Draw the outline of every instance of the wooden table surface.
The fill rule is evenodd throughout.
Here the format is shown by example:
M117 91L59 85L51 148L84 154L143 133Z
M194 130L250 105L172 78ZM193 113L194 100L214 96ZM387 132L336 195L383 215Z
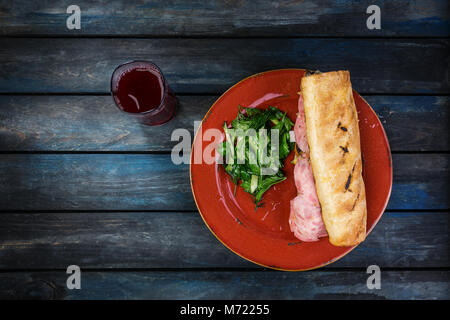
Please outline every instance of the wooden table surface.
M213 0L205 2L180 1L75 1L81 9L81 30L66 29L67 1L13 1L0 0L0 298L83 299L87 298L212 299L286 299L339 298L398 299L446 299L450 298L449 229L449 54L449 9L447 0L385 1L287 1ZM338 262L318 270L298 273L273 271L253 264L228 251L208 230L197 211L191 192L187 165L173 165L170 156L172 131L176 128L193 129L193 120L200 120L217 97L229 87L246 76L268 70L289 67L326 70L350 69L353 86L374 108L387 131L393 155L394 183L388 209L366 241ZM142 126L116 109L109 94L110 75L118 64L135 59L151 60L160 66L180 101L179 111L172 121L161 127ZM74 263L82 269L82 290L68 290L66 268ZM368 30L366 9L372 3L381 7L382 30ZM381 290L368 290L366 267L374 264L381 267Z

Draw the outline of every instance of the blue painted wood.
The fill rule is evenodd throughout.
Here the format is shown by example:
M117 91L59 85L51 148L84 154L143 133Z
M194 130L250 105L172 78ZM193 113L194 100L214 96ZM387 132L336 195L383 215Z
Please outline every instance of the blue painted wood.
M189 181L188 165L174 165L171 161L170 155L163 154L3 154L0 157L0 209L5 210L183 210L196 210L192 196ZM449 209L448 193L449 169L449 154L394 154L393 158L394 174L394 183L388 209Z
M75 263L84 269L101 268L262 268L241 258L224 247L210 232L197 212L104 212L60 213L0 213L0 269L64 269L69 265ZM350 253L324 269L355 267L364 268L374 263L380 267L411 268L448 267L449 259L449 212L386 212L380 221L365 241Z
M97 271L93 272L87 271L82 272L82 290L68 290L66 286L67 277L65 270L44 272L0 273L0 298L15 298L70 299L232 299L236 300L245 299L393 299L449 299L449 271L381 271L381 290L369 290L366 285L368 276L366 269L346 271L322 271L287 273L268 271L251 272L247 271L206 271L194 272L190 271L178 272L150 271L119 272ZM175 309L166 310L170 318L176 318L179 310Z
M364 99L370 104L377 114L387 134L390 146L392 151L448 151L450 146L448 133L449 127L449 121L450 99L448 96L440 96L436 97L430 96L364 96Z
M214 0L205 2L179 1L164 1L120 0L108 1L100 0L94 1L80 0L76 2L82 11L81 30L67 30L66 25L67 14L66 9L69 4L65 1L10 1L2 0L1 5L0 35L57 35L69 37L76 35L165 36L259 36L267 37L292 36L449 36L449 23L448 4L446 0L422 0L410 1L406 0L388 1L313 0L295 1L274 1L256 0L226 1ZM366 21L369 16L366 11L371 4L377 4L381 10L381 30L369 30L366 26Z
M45 39L14 39L2 38L0 42L0 93L22 92L41 93L109 93L111 75L116 66L124 62L137 59L151 60L160 66L172 88L178 93L221 93L240 80L250 75L267 70L283 68L304 68L323 71L350 69L353 88L362 93L428 93L450 93L448 61L449 39L372 39L178 39Z
M140 125L132 118L125 115L114 106L110 96L12 96L0 96L0 151L169 151L179 141L171 141L171 133L178 128L188 129L193 137L194 120L199 122L218 96L179 96L180 105L175 118L163 126L153 127ZM448 131L448 125L450 98L446 96L365 96L378 115L386 131L392 151L449 151L449 136L443 133Z
M159 212L163 210L195 210L189 184L187 166L174 166L165 154L1 154L0 162L0 298L207 298L262 298L267 299L332 298L449 299L449 271L419 270L415 268L448 268L448 212L387 212L365 243L330 268L301 274L290 274L264 271L228 251L210 234L197 214L192 212ZM365 8L373 2L335 1L210 1L206 4L178 1L81 1L83 29L70 31L65 28L67 2L61 2L0 1L0 93L107 93L110 74L116 65L131 59L153 60L161 66L170 84L177 92L218 94L245 76L269 69L292 67L327 70L350 69L354 88L362 93L448 94L450 90L448 71L449 39L275 39L279 37L373 37L447 37L450 29L447 0L379 1L382 12L382 29L377 31L365 29ZM34 97L1 96L0 101L0 151L170 151L169 133L177 126L185 127L205 113L214 97L183 97L182 108L176 119L158 131L138 126L114 111L108 96ZM375 108L387 130L394 151L448 151L448 97L421 96L407 97L374 96L366 98ZM394 154L395 178L389 209L448 209L449 154L416 154ZM67 291L65 267L77 260L83 268L173 268L182 272L133 272L83 271L83 290ZM414 268L414 271L382 271L382 291L369 291L365 286L367 275L364 268L370 263L392 268ZM153 39L12 39L4 36L43 36L115 36L148 37ZM185 268L249 268L246 272L198 271L176 269ZM3 272L14 269L61 269L49 272ZM263 37L268 39L212 39L215 37ZM119 212L115 210L154 210L158 212ZM26 210L34 213L9 213L8 210ZM355 271L340 271L342 267L361 268ZM111 210L115 212L92 212L88 210ZM79 209L79 213L59 212Z

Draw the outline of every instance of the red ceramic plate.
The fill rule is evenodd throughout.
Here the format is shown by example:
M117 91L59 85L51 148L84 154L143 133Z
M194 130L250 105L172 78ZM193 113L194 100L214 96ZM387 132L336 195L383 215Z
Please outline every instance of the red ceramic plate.
M355 247L338 247L331 245L327 237L315 242L301 242L293 236L288 223L290 208L290 200L297 196L293 176L293 166L290 162L293 158L293 151L287 159L284 169L287 179L271 188L263 197L264 206L255 212L254 203L251 196L238 187L234 197L234 185L221 166L216 164L194 164L194 153L204 151L210 142L203 141L200 132L204 133L206 129L212 128L221 129L225 120L229 122L236 117L239 105L246 106L255 106L263 109L270 105L275 106L286 113L295 122L300 81L306 70L300 69L281 69L262 73L251 76L234 85L217 100L206 114L196 135L192 147L190 171L192 191L200 214L210 230L225 246L238 255L257 264L274 269L297 271L317 268L332 263L351 251ZM389 199L392 183L392 169L390 149L385 132L376 114L364 99L354 92L354 98L358 112L363 160L363 177L365 181L368 213L367 222L368 233L372 230L382 215Z

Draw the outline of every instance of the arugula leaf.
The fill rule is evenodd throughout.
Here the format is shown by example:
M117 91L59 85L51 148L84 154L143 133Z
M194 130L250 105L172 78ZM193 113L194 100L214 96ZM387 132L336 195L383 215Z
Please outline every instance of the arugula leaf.
M286 179L286 177L272 176L267 176L267 177L263 179L257 189L255 200L256 203L259 203L261 199L263 194L271 187L276 184Z
M217 150L225 161L223 165L224 169L230 176L236 188L239 183L242 188L253 196L255 201L255 210L261 206L261 201L264 193L272 186L286 179L282 171L278 169L283 167L284 161L295 146L295 143L291 143L289 133L293 126L293 123L286 114L275 107L271 106L264 110L255 108L245 108L238 105L238 113L235 119L231 123L230 129L225 121L223 128L225 134L226 140L219 145ZM279 145L276 149L272 142L270 130L278 130ZM262 129L267 130L267 134L263 134Z

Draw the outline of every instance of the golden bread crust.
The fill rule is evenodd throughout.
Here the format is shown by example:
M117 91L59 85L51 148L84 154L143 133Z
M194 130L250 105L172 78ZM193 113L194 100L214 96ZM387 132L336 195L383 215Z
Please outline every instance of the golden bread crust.
M322 209L322 217L328 233L330 242L337 246L353 246L364 240L366 235L366 224L367 216L365 187L362 175L362 164L358 118L348 71L338 71L311 75L302 78L301 87L304 102L308 144L309 142L311 164L315 180L317 193Z

